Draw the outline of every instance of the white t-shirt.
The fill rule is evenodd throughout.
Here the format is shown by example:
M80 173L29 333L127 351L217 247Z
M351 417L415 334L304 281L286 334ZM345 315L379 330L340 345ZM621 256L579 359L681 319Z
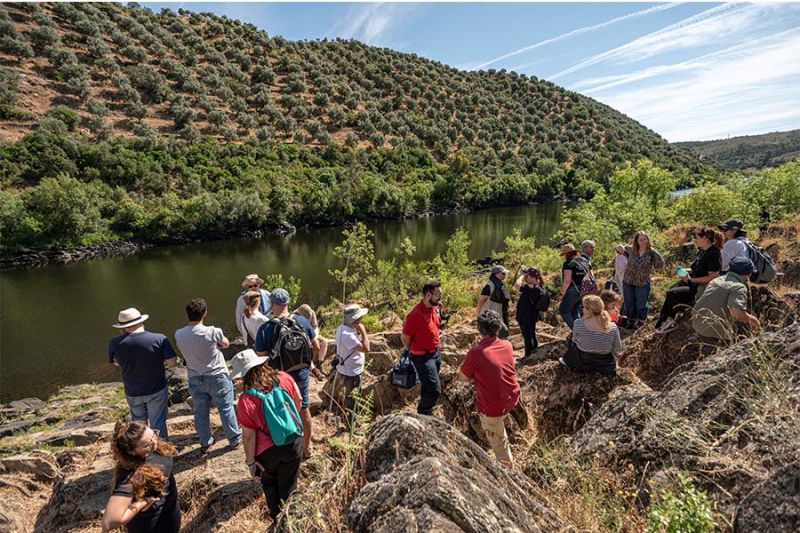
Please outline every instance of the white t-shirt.
M223 331L216 327L198 324L193 326L188 325L178 329L175 333L176 343L186 361L189 377L203 375L228 374L228 368L221 350L218 344L224 337Z
M622 281L624 278L624 273L627 267L628 259L624 254L617 254L614 261L614 278L618 285L622 288Z
M260 311L256 310L249 318L244 314L241 315L240 321L244 326L249 337L254 342L256 338L258 331L262 325L270 320L267 316L263 315Z
M365 353L354 349L362 343L355 330L349 326L342 324L336 329L336 354L339 359L339 363L336 368L339 373L346 376L356 376L360 375L364 372L365 362Z
M721 271L726 271L729 269L730 261L735 257L742 257L749 258L748 248L746 244L747 239L743 237L739 237L729 240L725 243L721 252L721 258L722 262L721 267Z

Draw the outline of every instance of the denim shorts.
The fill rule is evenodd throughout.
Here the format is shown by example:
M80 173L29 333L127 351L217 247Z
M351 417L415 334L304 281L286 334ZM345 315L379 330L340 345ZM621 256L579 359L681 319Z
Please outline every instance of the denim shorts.
M308 408L310 404L309 387L309 382L310 368L304 368L289 373L295 381L300 391L302 400L301 407L304 408Z

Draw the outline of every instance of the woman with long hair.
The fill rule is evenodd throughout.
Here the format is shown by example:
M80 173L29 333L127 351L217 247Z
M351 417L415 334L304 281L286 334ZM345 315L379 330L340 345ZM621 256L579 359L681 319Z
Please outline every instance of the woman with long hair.
M267 357L259 357L253 350L249 349L236 354L233 359L233 370L232 379L242 378L244 393L240 395L236 410L237 418L242 429L246 465L252 477L261 483L266 499L270 514L273 520L277 517L284 503L296 489L297 478L303 454L302 424L297 413L301 408L301 395L299 389L291 375L273 368L266 364ZM275 387L282 387L294 404L295 410L289 412L299 425L299 433L294 440L283 445L275 445L265 417L261 398L247 392L253 389L262 394L270 394Z
M664 261L661 255L652 248L650 236L645 231L639 231L633 236L632 248L625 271L623 281L623 296L625 308L625 315L628 320L634 320L633 327L637 328L643 325L647 319L649 304L648 302L651 288L651 279L654 270L660 270L664 268Z
M588 295L582 299L583 316L575 321L569 346L567 352L560 362L575 371L591 373L595 372L607 375L614 375L616 371L616 364L614 354L621 350L622 346L619 330L605 310L603 301L598 295Z
M141 421L121 421L116 424L111 444L112 456L116 464L113 475L111 495L106 506L102 522L102 532L110 531L123 526L131 533L178 533L181 521L176 482L172 473L173 457L178 453L169 442L159 439L159 434Z
M516 309L516 319L520 326L524 342L525 357L531 356L538 349L538 342L536 336L536 324L539 319L539 304L542 298L547 297L541 273L536 267L522 268L522 273L515 282L515 288L520 294Z
M702 294L707 284L712 280L719 277L722 263L721 252L723 244L723 237L721 233L710 227L700 227L695 230L694 235L699 252L690 267L679 274L684 274L679 281L671 286L667 291L664 303L661 309L655 332L659 334L664 334L676 328L677 324L674 319L681 308L688 309Z
M262 296L259 291L249 291L243 295L245 306L244 310L239 318L243 330L248 334L245 339L247 347L252 347L255 341L258 331L263 324L269 321L268 317L262 313L260 309Z

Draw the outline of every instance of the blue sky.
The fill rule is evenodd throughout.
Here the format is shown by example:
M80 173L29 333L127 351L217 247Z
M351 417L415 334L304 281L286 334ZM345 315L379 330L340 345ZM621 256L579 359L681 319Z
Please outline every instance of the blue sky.
M671 141L701 140L800 128L800 4L622 3L193 3L143 3L155 11L163 7L208 11L253 23L271 34L293 39L354 38L370 44L411 52L463 69L503 68L543 78L597 99L633 117Z

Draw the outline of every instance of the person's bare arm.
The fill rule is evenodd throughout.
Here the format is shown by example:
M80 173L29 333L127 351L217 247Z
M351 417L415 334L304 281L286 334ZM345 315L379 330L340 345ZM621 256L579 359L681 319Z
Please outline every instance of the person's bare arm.
M138 513L150 507L159 498L149 498L132 503L132 497L121 495L112 495L108 500L101 525L101 529L104 533L122 527L132 520Z
M477 306L476 313L479 315L483 306L485 303L489 298L489 297L490 296L481 294L477 302Z
M223 349L229 348L230 344L228 338L223 335L222 339L219 341L218 346Z
M167 359L163 362L166 367L175 367L177 364L177 357L174 357Z
M572 270L562 270L563 278L560 294L560 298L564 299L563 298L570 286L572 282Z
M311 341L312 345L312 361L316 361L320 360L320 355L324 356L326 354L320 354L320 344L319 339L316 335Z
M740 322L746 323L755 328L760 330L760 322L757 317L748 313L744 310L733 308L729 308L732 317L736 320Z
M410 336L403 333L401 335L401 341L404 347L406 348L410 348L411 340L412 340L411 336Z
M524 282L525 276L525 274L521 274L517 279L514 284L514 286L515 290L519 292L521 289Z
M356 350L366 354L370 351L370 343L365 327L363 323L359 323L357 329L359 333L360 343Z

